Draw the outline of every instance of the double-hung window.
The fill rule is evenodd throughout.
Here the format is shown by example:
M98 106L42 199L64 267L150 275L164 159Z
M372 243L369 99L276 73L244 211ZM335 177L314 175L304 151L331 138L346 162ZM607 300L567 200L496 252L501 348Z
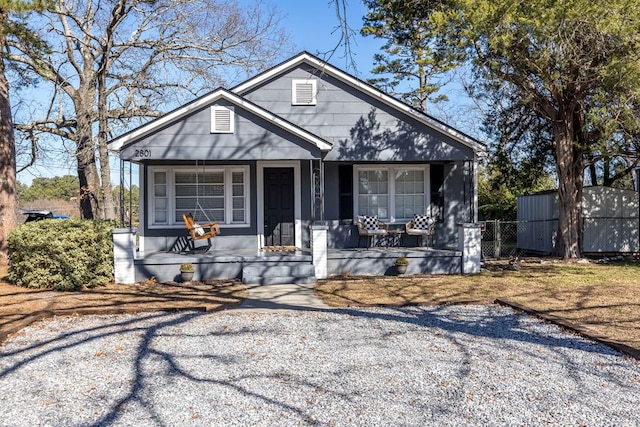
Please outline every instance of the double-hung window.
M174 184L175 192L175 219L181 219L183 214L192 213L197 222L206 220L205 214L211 219L225 224L224 194L225 190L225 185L224 181L225 175L225 171L213 171L196 173L189 171L175 171L174 176L175 180Z
M403 222L413 219L414 214L425 214L428 206L428 165L376 166L363 166L355 166L354 177L354 211L359 215L377 215L381 220L391 222Z
M149 222L149 226L184 226L182 214L192 213L197 222L215 221L224 226L249 226L249 166L219 167L215 166L196 171L188 167L150 168L149 176L151 183Z
M154 223L159 224L168 224L168 199L167 170L157 170L151 174L153 182L152 189L152 196L151 211L154 219Z
M359 170L357 175L358 181L357 185L358 195L357 199L358 203L358 207L356 211L360 215L375 215L382 219L389 219L389 171L384 169L375 169L369 170L365 169Z
M425 201L427 190L425 178L426 174L424 169L394 169L395 190L394 194L395 202L395 206L394 215L396 219L405 220L413 219L414 214L423 215L427 206Z

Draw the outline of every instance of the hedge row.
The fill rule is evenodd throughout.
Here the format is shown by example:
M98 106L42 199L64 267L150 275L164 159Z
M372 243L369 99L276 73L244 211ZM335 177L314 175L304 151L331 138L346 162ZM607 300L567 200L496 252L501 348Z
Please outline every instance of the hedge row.
M111 230L116 225L109 221L67 220L42 220L23 224L12 231L8 239L10 267L9 278L14 284L25 287L61 290L73 290L105 284L113 281L113 243Z

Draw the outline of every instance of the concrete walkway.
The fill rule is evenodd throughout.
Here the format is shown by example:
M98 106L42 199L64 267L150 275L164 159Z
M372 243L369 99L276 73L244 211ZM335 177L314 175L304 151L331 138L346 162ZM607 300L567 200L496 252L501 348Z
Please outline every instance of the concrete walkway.
M233 310L256 310L261 311L284 310L325 310L331 308L326 305L318 298L314 294L312 285L280 284L281 285L248 285L249 296L241 305Z

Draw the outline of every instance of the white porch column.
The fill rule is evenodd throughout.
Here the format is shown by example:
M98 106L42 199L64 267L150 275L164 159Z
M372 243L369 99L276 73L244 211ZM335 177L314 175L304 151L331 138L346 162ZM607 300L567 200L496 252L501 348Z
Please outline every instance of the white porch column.
M327 238L328 230L328 226L324 225L312 225L311 227L312 239L312 257L315 270L315 275L316 279L326 279L328 276L328 236Z
M120 228L112 230L113 238L114 264L114 279L116 283L129 284L135 283L135 268L134 264L135 252L135 238L137 229L133 228Z
M462 253L461 274L471 274L480 272L481 256L481 236L480 225L475 223L466 223L458 225L458 248Z

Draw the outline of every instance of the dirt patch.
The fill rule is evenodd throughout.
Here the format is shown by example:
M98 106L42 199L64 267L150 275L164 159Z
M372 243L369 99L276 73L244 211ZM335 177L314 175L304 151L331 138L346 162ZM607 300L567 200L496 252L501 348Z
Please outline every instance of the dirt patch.
M477 275L425 276L349 278L321 281L315 288L316 295L328 305L336 307L352 306L399 305L434 305L458 303L474 303L489 304L499 299L512 301L542 313L561 318L593 331L600 336L640 350L640 264L636 262L622 262L608 265L542 262L536 261L518 263L519 270L515 271L506 263L497 263L490 265L490 271Z
M74 292L61 292L23 288L10 284L6 279L7 265L0 265L0 342L13 333L36 320L57 315L128 313L156 311L200 310L205 311L231 308L240 304L248 295L246 287L237 281L216 281L181 283L170 282L161 284L150 281L133 285L109 284L105 286Z
M640 264L636 262L622 262L609 265L541 262L537 259L517 264L520 270L511 270L507 262L488 265L489 271L483 274L464 276L346 277L319 282L313 290L328 305L336 307L367 306L435 305L461 303L491 304L496 300L507 300L531 309L543 315L566 320L581 329L592 331L594 335L640 350ZM240 283L233 281L194 282L189 284L173 283L160 284L150 282L133 285L111 285L77 292L58 292L28 289L11 285L6 280L7 266L0 266L0 342L9 334L15 332L34 320L58 314L83 314L178 310L215 310L238 306L248 295L246 288Z

